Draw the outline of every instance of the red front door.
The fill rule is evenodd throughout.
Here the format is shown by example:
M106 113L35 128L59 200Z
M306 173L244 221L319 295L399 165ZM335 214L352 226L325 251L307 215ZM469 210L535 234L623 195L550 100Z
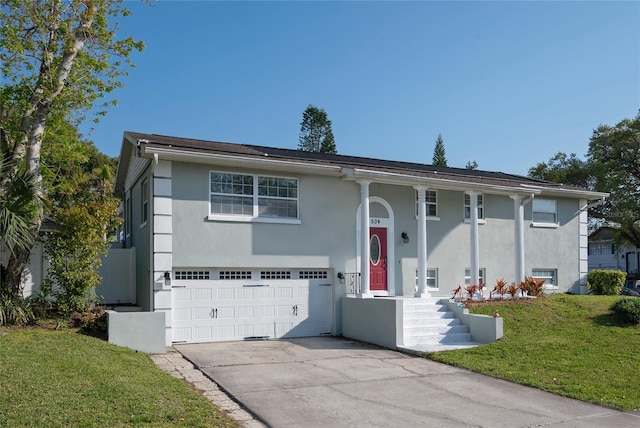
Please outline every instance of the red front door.
M387 229L371 227L370 230L370 291L384 291L388 290L387 281Z

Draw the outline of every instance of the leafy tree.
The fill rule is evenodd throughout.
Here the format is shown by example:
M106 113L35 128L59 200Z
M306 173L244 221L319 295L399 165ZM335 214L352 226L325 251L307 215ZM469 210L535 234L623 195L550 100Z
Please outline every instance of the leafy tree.
M474 160L472 161L468 161L465 167L468 170L478 170L478 165L476 161Z
M537 164L528 171L531 177L584 187L591 190L611 193L606 203L589 208L589 215L603 224L610 225L617 231L618 237L640 248L640 111L633 119L624 119L614 126L601 125L596 128L591 136L586 160L582 161L573 154L558 153L547 162Z
M84 114L97 108L97 114L102 115L106 106L116 104L114 100L99 101L121 85L120 79L129 72L131 52L143 49L143 44L131 38L116 39L117 19L130 14L122 5L122 0L4 0L0 5L0 150L11 169L0 177L0 199L11 193L17 171L24 165L33 178L37 196L34 200L35 212L30 221L30 228L36 232L40 229L44 215L44 208L40 201L44 195L42 161L43 145L54 144L52 134L45 133L51 122L66 120L76 125L84 118ZM27 262L30 248L12 248L12 253L5 275L5 279L15 291Z
M55 224L54 230L48 234L44 242L49 258L48 278L43 282L42 294L54 297L59 308L66 312L83 311L95 296L89 291L100 284L99 268L101 264L101 255L106 255L110 245L106 237L119 223L117 216L119 202L112 194L115 160L99 152L92 143L81 139L75 127L67 121L56 121L47 131L46 138L56 142L43 148L43 180L46 190L46 212Z
M433 155L432 165L436 166L440 166L447 167L447 162L445 154L445 149L443 141L441 135L439 134L436 142L434 150Z
M568 155L562 152L558 152L547 162L539 163L535 166L529 169L528 174L530 177L555 182L587 188L593 188L593 179L588 161L581 160L575 153Z
M298 149L303 151L327 153L330 154L336 154L337 150L332 129L332 124L324 110L310 104L303 113L299 138Z

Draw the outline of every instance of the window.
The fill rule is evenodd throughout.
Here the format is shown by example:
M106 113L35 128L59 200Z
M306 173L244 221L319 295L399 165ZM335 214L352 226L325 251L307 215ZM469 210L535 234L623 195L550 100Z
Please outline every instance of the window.
M427 268L426 277L426 284L428 288L438 288L438 269L436 268ZM418 282L418 271L416 268L416 290L417 292Z
M538 223L557 224L557 207L556 200L544 199L539 199L535 198L532 203L532 220L534 223Z
M426 217L438 217L437 198L437 190L426 190L425 194L426 208ZM418 214L418 193L416 190L416 217Z
M469 268L465 269L465 285L470 285L471 283L471 270L472 269ZM485 279L485 268L481 268L480 270L479 268L479 283L486 284Z
M251 271L220 271L219 274L219 279L222 280L238 280L251 279L252 277Z
M215 172L210 172L210 215L215 217L224 216L235 216L249 218L298 219L298 180L294 178L260 176Z
M588 255L596 255L615 254L615 244L608 242L593 242L588 244Z
M260 274L260 279L291 279L291 271L261 271Z
M544 289L557 289L557 271L550 269L532 269L532 274L531 276L535 278L540 280L544 280Z
M131 236L131 229L132 215L131 202L130 193L127 193L127 195L125 201L125 211L124 215L125 219L125 237L128 238Z
M176 271L173 277L177 280L209 280L210 274L209 276L209 271Z
M149 210L149 189L148 180L146 177L141 184L141 227L146 225L148 220Z
M465 193L464 196L464 220L470 220L471 216L471 200L469 194ZM484 219L484 206L483 202L484 200L482 194L477 194L478 212L478 219Z

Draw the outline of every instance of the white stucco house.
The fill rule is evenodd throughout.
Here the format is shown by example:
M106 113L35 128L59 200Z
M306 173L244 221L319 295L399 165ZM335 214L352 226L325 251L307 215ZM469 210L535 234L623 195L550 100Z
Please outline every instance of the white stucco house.
M143 311L165 313L165 344L303 336L345 333L353 322L362 321L359 330L386 329L396 335L409 310L397 301L432 302L439 297L450 297L457 285L482 282L491 285L499 278L517 282L528 275L546 279L548 291L586 293L587 257L587 205L608 195L509 174L358 157L305 152L296 150L180 138L125 131L116 178L116 193L123 199L123 248L135 248L135 302ZM371 307L372 303L391 306L391 318L380 318L387 307Z

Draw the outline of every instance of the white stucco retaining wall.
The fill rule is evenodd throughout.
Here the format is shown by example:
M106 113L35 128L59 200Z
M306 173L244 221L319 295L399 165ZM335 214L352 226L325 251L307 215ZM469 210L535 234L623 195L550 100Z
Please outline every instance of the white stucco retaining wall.
M468 327L473 341L481 343L492 343L499 339L503 336L503 318L477 314L469 314L469 310L465 308L460 304L452 300L443 300L440 302L446 302L449 311L454 312L455 317L459 319L462 323Z
M142 352L156 354L162 354L166 352L165 337L165 312L125 312L121 313L114 311L107 311L108 317L108 341L116 345L130 348Z

